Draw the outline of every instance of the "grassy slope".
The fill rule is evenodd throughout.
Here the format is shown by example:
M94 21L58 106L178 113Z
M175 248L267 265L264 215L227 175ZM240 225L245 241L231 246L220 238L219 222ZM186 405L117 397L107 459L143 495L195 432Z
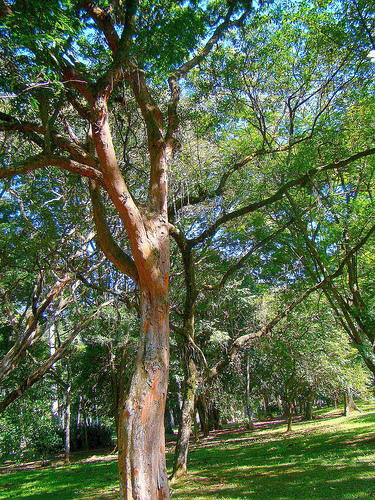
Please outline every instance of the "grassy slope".
M362 414L356 413L349 417L339 417L329 414L313 422L296 424L291 433L286 434L284 425L260 426L254 431L242 431L224 432L203 440L192 446L189 461L189 475L172 486L173 494L172 498L182 500L216 500L220 499L235 500L243 499L260 500L350 500L375 499L375 407L370 407ZM0 499L61 500L82 500L117 499L117 463L115 457L107 457L106 461L93 458L88 461L81 460L67 467L60 466L26 469L15 471L4 469L0 475Z

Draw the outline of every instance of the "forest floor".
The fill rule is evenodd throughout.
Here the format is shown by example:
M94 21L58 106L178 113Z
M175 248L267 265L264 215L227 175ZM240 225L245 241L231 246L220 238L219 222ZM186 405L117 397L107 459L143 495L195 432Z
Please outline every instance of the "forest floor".
M321 411L312 422L295 422L291 432L287 433L285 423L281 421L257 422L253 431L233 427L212 433L208 438L200 438L196 443L192 441L189 457L189 474L172 485L172 499L185 500L244 500L350 500L375 499L375 406L367 405L362 413L356 412L347 417L341 416L339 411L329 410ZM0 499L61 500L118 500L117 455L90 452L73 454L71 465L65 466L60 458L46 463L4 464L0 465ZM168 462L170 466L173 455L173 442L168 447Z

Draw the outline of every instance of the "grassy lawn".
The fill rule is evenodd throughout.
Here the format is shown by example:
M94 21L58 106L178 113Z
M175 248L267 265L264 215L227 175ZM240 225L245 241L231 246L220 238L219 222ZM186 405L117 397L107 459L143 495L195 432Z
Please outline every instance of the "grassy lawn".
M259 423L254 431L234 430L220 432L213 436L192 445L189 461L189 475L172 485L173 499L216 500L220 499L237 500L243 499L262 500L348 500L375 499L375 407L368 406L363 413L355 413L349 417L340 417L337 412L325 412L312 422L295 424L291 433L286 434L284 423ZM2 467L0 477L0 499L61 500L105 499L118 500L117 471L116 456L92 456L85 458L77 456L73 465L63 466L58 463L45 467L39 467L34 464L26 465L19 470ZM170 448L169 462L174 448Z

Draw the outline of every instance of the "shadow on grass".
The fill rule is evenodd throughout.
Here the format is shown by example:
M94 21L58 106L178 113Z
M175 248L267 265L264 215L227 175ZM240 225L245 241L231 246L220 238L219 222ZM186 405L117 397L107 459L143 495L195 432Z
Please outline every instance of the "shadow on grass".
M269 426L261 426L255 431L222 432L200 441L197 445L192 445L189 457L189 475L172 487L174 500L217 500L221 499L236 500L375 500L375 411L371 413L355 415L347 419L329 419L325 422L309 423L300 423L292 433L285 433L285 423ZM115 457L91 457L67 467L48 467L5 472L0 475L0 500L20 499L25 500L118 500L118 481L117 462ZM173 454L169 454L169 462Z
M275 432L267 436L246 432L236 438L224 440L215 448L204 442L201 447L193 449L190 456L189 467L191 472L186 480L173 486L174 492L173 498L203 500L217 499L286 500L350 500L375 499L375 434L373 426L334 432L325 430L305 430L302 424L296 433L287 434L283 431ZM369 423L375 421L375 414L357 417L357 423Z
M7 499L53 500L102 499L113 500L118 498L118 481L117 460L107 463L79 464L63 467L38 469L30 471L18 471L0 475L0 500Z

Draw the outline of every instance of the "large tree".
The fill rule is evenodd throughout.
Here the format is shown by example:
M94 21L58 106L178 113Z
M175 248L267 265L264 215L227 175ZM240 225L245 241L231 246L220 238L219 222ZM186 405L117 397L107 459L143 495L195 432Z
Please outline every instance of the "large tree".
M181 91L179 81L206 57L228 28L241 24L251 10L251 5L238 2L216 4L215 10L208 4L169 2L152 3L129 0L125 2L81 1L46 2L36 1L0 2L2 29L1 59L5 69L1 79L2 91L6 99L0 117L5 145L0 178L4 179L27 173L40 168L46 168L46 176L54 174L54 166L88 178L98 243L109 260L140 288L141 308L139 349L130 386L119 415L119 465L121 498L148 499L169 498L164 445L164 411L168 380L169 352L169 310L168 291L169 269L169 231L167 206L168 184L168 166L180 144L176 136L178 126L177 109ZM130 161L141 161L148 170L147 182L141 174L137 185L126 174L130 159L118 155L115 146L116 140L111 131L112 111L118 98L126 111L128 100L135 106L140 116L147 144L146 157L138 150ZM105 215L103 192L112 203L126 231L128 244L123 245L112 237Z

